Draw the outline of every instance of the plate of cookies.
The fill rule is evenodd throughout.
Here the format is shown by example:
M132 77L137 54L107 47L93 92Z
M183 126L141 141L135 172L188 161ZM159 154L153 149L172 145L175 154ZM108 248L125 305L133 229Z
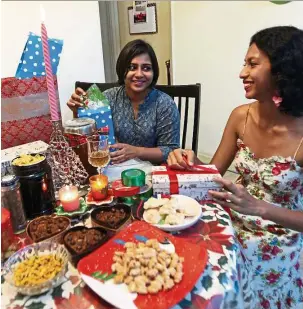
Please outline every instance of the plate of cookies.
M173 307L185 297L193 288L206 267L208 256L204 247L166 233L143 221L134 221L94 252L80 260L77 267L85 283L96 293L116 308L123 309L148 309L152 308L163 309L168 309Z
M168 198L156 198L152 197L145 202L141 210L136 211L141 213L143 220L165 231L172 232L183 230L194 225L198 221L202 214L202 209L200 204L195 200L187 196L181 195L172 195Z

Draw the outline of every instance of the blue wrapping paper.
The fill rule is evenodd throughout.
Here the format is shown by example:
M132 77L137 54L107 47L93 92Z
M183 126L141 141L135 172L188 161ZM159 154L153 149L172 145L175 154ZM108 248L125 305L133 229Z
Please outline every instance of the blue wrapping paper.
M97 129L102 129L100 128L108 127L108 132L109 130L108 137L108 141L109 145L111 145L115 144L115 141L114 130L111 111L110 106L104 106L94 110L93 109L79 108L78 111L78 116L79 118L84 117L88 117L93 119L96 121Z
M15 77L21 79L43 76L45 76L45 68L44 64L43 51L41 37L35 34L30 32L26 43L16 72ZM52 71L55 76L57 74L57 70L60 60L63 45L63 41L59 39L48 39L50 56L52 67Z

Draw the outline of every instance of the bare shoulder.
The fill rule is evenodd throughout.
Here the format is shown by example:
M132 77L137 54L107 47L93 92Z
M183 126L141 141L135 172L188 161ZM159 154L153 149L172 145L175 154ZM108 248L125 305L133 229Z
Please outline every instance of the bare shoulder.
M229 122L233 127L238 136L239 136L242 134L246 119L247 115L249 109L253 109L253 108L256 103L254 101L253 103L245 104L242 105L235 108L231 113L229 118Z
M244 104L233 109L230 116L231 118L237 121L245 119L247 115L248 109L253 107L256 103L257 102L253 102L253 103Z

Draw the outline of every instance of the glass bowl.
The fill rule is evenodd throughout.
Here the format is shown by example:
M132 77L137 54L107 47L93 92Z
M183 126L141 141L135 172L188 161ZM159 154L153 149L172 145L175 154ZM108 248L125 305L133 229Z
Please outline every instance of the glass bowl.
M68 252L63 245L58 244L54 242L41 242L30 245L23 248L18 251L8 259L4 266L3 273L5 280L21 294L26 295L38 295L58 286L58 285L62 283L62 280L67 270L68 264L68 260L69 256ZM61 258L63 262L63 266L61 270L57 273L55 277L37 285L31 286L16 286L13 279L13 273L18 264L33 256L38 256L47 255L51 254L58 258Z

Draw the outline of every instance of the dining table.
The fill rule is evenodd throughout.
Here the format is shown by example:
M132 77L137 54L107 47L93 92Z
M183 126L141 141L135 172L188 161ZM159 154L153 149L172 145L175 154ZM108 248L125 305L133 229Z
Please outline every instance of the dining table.
M219 205L210 201L205 202L201 201L202 215L197 223L193 226L182 231L174 232L174 237L180 237L205 248L208 256L206 266L203 272L193 288L186 296L183 300L173 307L173 309L188 309L192 308L213 309L243 308L243 298L240 292L240 268L237 264L240 252L240 248L235 237L231 220L228 212ZM73 265L69 263L67 271L60 285L53 289L41 295L35 296L27 296L18 294L12 286L1 276L1 308L12 309L99 309L115 308L105 301L92 291L83 281L79 272ZM30 243L26 233L14 237L14 244L11 246L17 250ZM86 221L79 223L89 227L91 224L89 216ZM195 262L199 263L199 259Z

